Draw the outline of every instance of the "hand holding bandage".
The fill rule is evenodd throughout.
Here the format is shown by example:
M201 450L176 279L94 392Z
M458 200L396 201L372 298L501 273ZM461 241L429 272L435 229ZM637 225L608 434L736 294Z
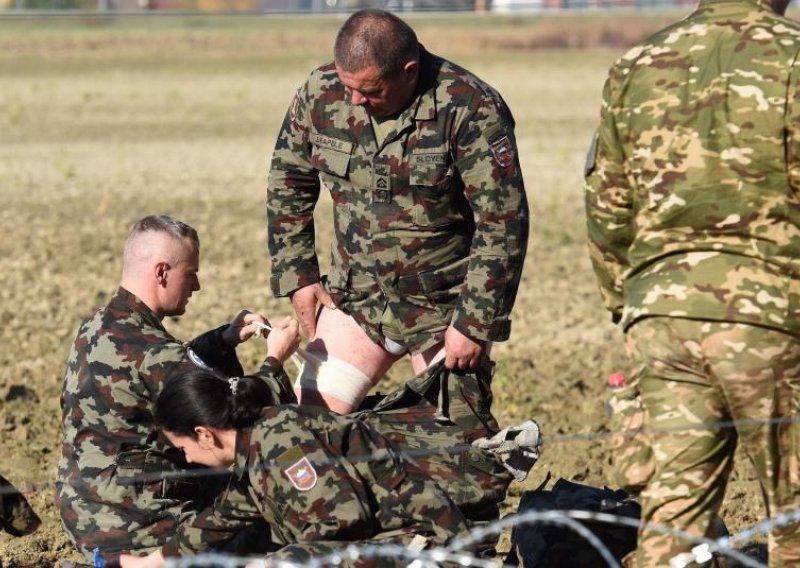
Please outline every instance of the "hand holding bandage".
M300 368L305 357L305 352L299 348L300 341L299 326L297 319L288 316L271 326L265 322L256 322L254 334L267 337L267 357L273 357L282 363L291 357L293 362Z

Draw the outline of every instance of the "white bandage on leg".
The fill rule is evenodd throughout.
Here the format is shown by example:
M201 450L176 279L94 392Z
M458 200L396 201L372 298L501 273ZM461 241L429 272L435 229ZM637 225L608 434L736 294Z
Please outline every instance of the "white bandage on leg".
M306 352L303 366L294 386L296 391L315 391L325 395L330 395L355 408L360 404L372 386L372 382L369 376L353 365L339 358L328 356L322 357L316 353Z

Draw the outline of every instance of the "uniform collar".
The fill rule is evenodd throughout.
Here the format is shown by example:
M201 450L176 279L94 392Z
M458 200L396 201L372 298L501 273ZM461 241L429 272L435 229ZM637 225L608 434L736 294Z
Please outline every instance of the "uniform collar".
M417 100L412 104L416 106L413 116L415 120L435 120L437 112L436 90L438 73L442 63L441 59L431 54L420 44L420 61L419 80L417 88Z
M249 468L248 465L250 442L252 432L251 428L246 428L237 431L235 456L234 460L233 469L234 474L238 479L242 479L247 473Z
M126 311L140 315L144 321L150 325L159 329L164 330L161 320L143 301L134 294L120 286L110 301L108 306L113 309Z

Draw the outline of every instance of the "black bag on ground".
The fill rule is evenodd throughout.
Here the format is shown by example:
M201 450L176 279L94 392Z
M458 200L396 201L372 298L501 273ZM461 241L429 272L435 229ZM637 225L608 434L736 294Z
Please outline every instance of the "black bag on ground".
M511 539L511 549L505 563L510 566L521 566L525 568L542 567L575 567L594 566L601 567L606 565L600 553L587 541L570 527L542 522L536 522L514 527ZM523 493L518 510L518 514L535 511L577 510L611 514L640 520L641 506L624 491L590 486L559 479L550 490L544 489L550 479L549 474L544 483L535 490ZM598 538L614 557L618 560L636 548L637 538L637 528L632 526L585 520L577 520Z

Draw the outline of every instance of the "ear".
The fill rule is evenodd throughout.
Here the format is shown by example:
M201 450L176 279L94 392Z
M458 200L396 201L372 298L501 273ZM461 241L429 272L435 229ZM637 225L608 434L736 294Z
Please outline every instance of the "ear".
M414 60L409 60L403 67L403 73L405 78L410 82L415 81L418 73L419 66L418 62Z
M216 439L212 431L204 426L196 426L194 429L197 439L198 444L201 448L205 449L209 449L214 447Z
M171 266L165 261L160 261L155 264L153 271L155 279L158 285L162 287L166 286L167 280L167 274Z

